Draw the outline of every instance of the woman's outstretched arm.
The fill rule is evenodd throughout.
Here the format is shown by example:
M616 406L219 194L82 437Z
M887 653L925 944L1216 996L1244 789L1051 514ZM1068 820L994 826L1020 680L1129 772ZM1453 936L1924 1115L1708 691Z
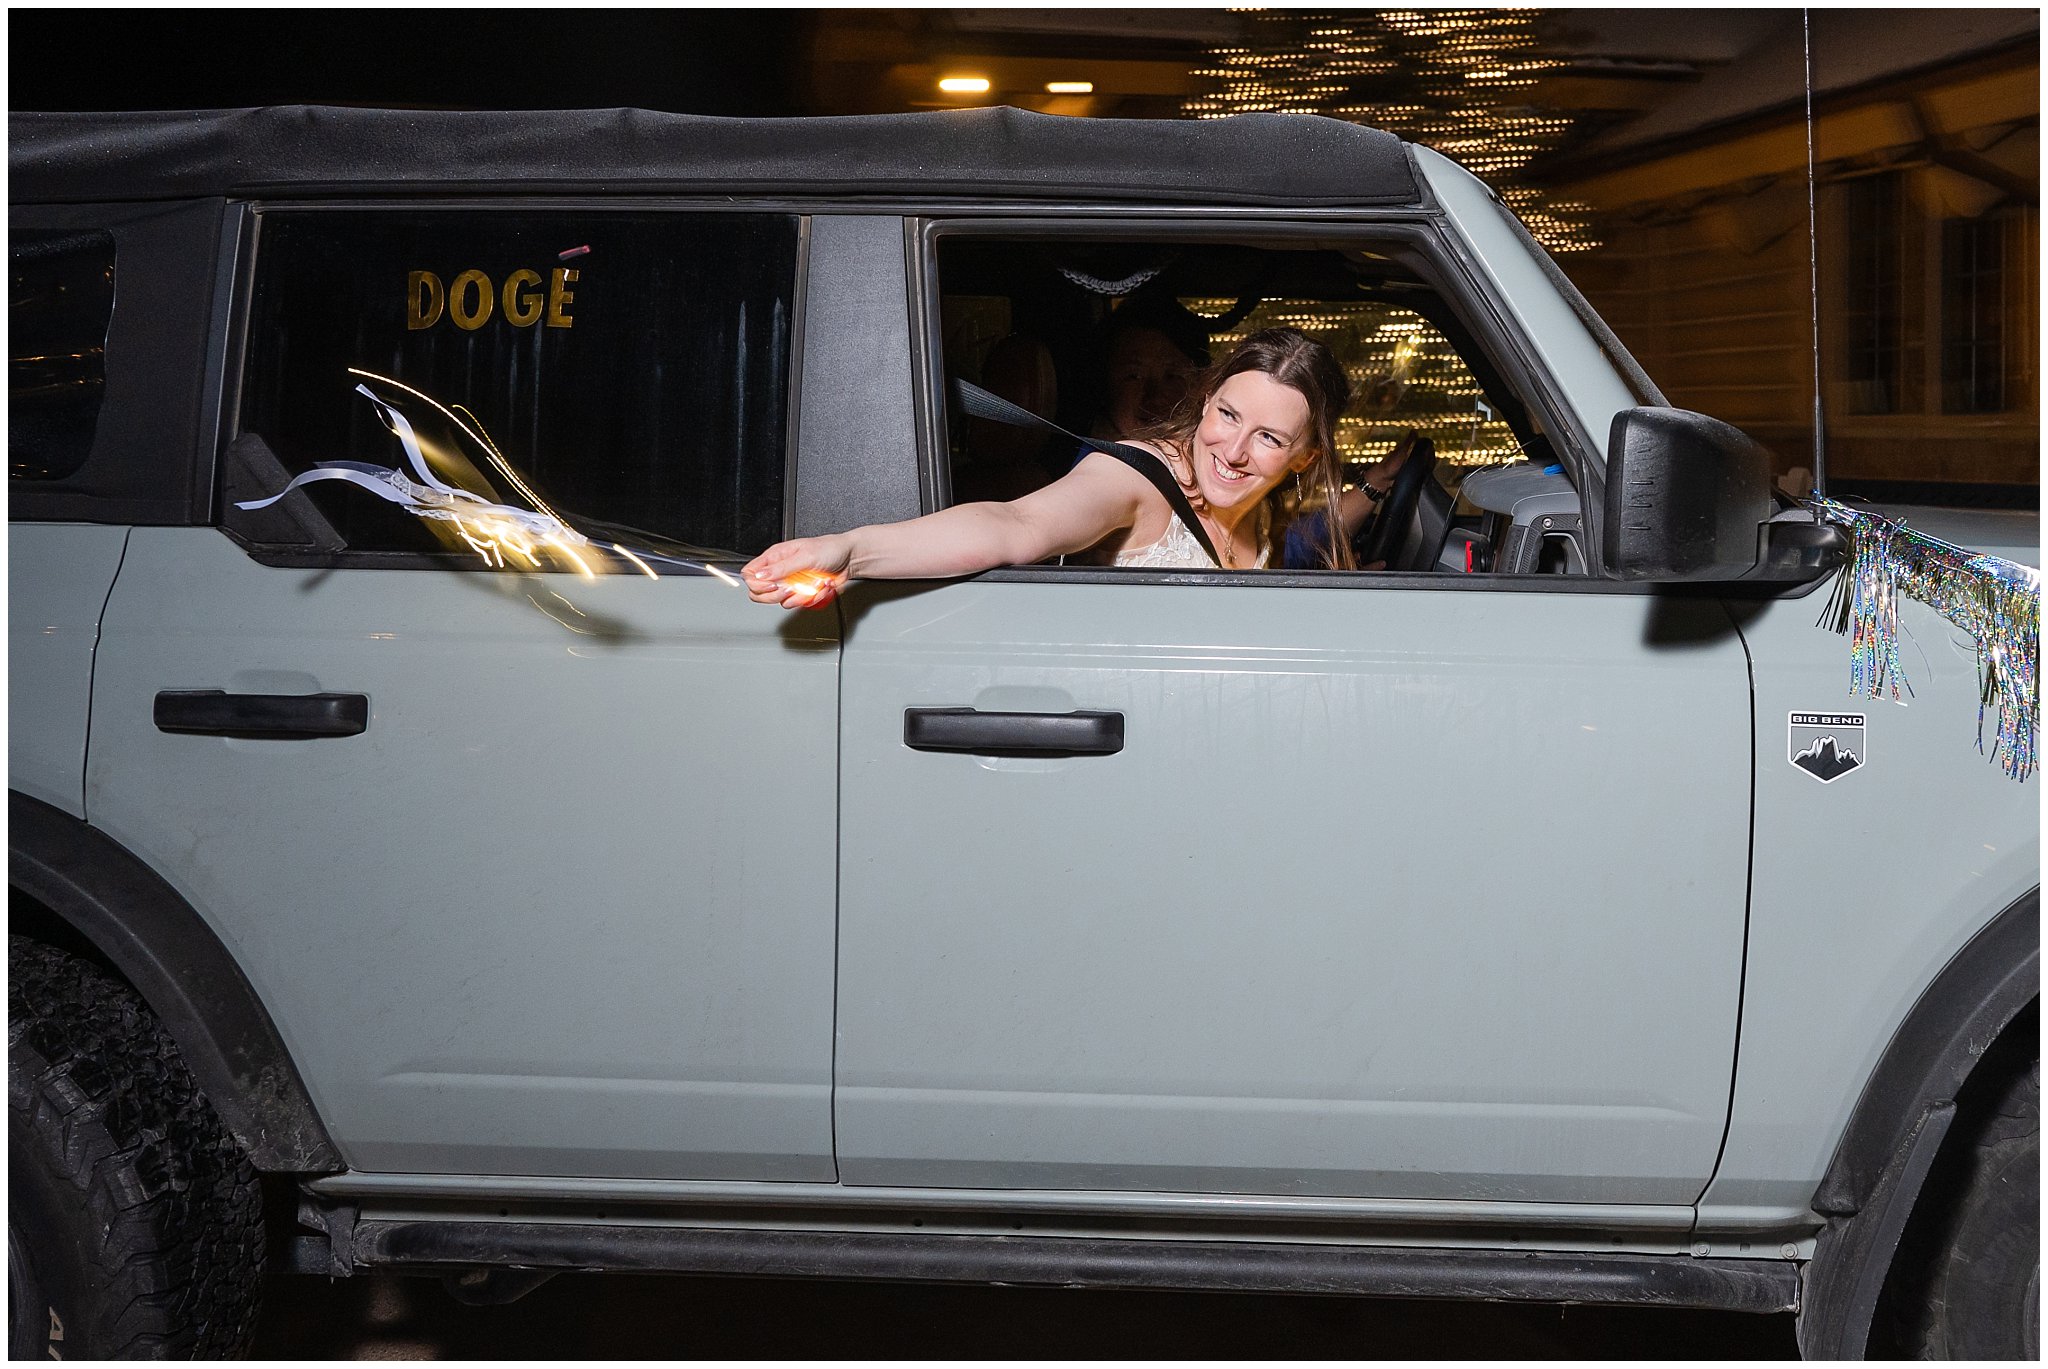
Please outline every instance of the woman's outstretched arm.
M1071 472L1044 488L1010 502L964 504L914 519L775 544L742 569L748 591L756 601L792 608L825 606L849 578L944 578L971 574L999 566L1027 564L1091 547L1119 529L1131 527L1148 499L1163 502L1145 479L1116 459L1091 452Z

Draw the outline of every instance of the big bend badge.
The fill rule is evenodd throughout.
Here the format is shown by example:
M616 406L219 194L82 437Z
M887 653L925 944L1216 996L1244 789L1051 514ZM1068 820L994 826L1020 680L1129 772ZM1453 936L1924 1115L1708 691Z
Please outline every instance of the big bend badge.
M1867 762L1865 714L1791 712L1789 716L1788 759L1792 765L1824 783L1830 783L1863 767Z

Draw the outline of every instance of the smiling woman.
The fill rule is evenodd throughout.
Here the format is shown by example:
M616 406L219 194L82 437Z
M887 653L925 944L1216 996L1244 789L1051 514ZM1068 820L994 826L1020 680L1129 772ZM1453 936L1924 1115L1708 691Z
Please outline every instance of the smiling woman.
M1333 434L1351 389L1329 349L1293 329L1271 329L1251 336L1203 378L1173 416L1131 444L1130 462L1105 452L1093 451L1054 483L1010 502L963 504L915 519L776 544L749 563L744 572L753 599L792 609L830 604L848 578L941 578L1083 552L1120 566L1250 569L1267 565L1274 545L1275 519L1268 498L1287 479L1312 473L1317 490L1333 504L1338 496ZM1187 506L1183 511L1135 465L1147 455L1167 466ZM1329 566L1349 565L1342 540L1327 535Z
M1277 327L1254 334L1197 383L1193 393L1165 420L1137 434L1167 460L1211 531L1225 569L1264 565L1271 547L1243 548L1245 534L1257 540L1270 535L1276 520L1266 498L1292 473L1301 499L1297 514L1308 504L1303 487L1312 487L1321 507L1337 507L1342 500L1336 456L1336 428L1352 392L1343 369L1329 349L1296 330ZM1322 564L1328 568L1349 568L1348 547L1334 519L1319 519ZM1157 542L1119 549L1114 565L1190 564L1159 559Z

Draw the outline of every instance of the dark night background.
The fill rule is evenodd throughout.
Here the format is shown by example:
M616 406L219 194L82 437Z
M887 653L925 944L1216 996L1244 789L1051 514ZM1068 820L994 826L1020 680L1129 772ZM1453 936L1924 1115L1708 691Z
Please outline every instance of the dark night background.
M27 111L220 108L296 102L472 108L582 108L628 106L707 114L746 116L808 113L792 92L807 12L796 10L231 10L78 10L10 10L10 108Z

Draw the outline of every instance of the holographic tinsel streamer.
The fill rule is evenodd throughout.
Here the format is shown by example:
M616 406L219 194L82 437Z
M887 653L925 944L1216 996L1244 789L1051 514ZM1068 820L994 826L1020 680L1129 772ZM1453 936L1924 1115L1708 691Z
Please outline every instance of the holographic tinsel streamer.
M1911 693L1899 655L1898 598L1902 594L1924 603L1976 640L1979 681L1978 748L1982 754L1987 711L1997 726L1990 753L2010 778L2025 781L2036 765L2040 615L2040 572L1996 556L1978 555L1883 517L1815 496L1810 505L1818 518L1848 530L1852 549L1820 623L1851 638L1851 693L1874 698L1885 692L1897 703L1902 688Z

